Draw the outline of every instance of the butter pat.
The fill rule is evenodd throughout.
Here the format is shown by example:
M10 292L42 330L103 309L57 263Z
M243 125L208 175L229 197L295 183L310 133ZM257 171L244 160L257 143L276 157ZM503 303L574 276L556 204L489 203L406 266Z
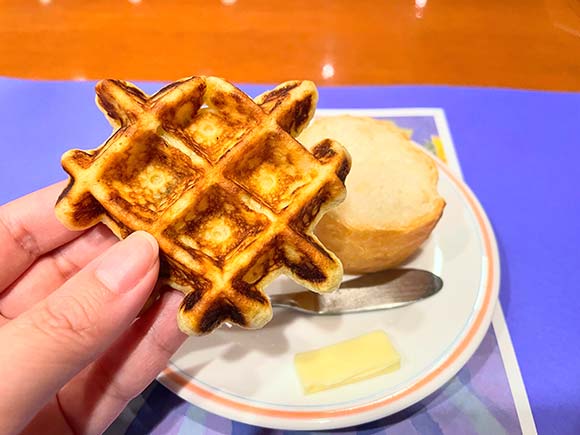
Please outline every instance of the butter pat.
M395 371L400 368L400 356L383 331L375 331L365 335L316 350L297 354L294 363L305 393L309 394L353 383Z

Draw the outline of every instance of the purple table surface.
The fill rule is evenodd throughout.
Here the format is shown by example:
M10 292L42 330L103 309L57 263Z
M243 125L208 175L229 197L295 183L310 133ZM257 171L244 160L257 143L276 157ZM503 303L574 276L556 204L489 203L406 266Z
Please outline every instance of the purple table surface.
M577 343L580 336L580 177L580 94L449 87L411 86L382 87L320 87L320 108L442 107L446 112L464 177L484 206L496 231L500 251L502 272L500 296L539 433L570 434L580 433L580 384L577 369L580 364L580 349ZM36 82L20 80L0 79L0 147L3 157L0 161L0 204L65 177L57 162L64 150L74 147L88 149L96 147L95 137L106 139L111 129L94 105L93 82ZM252 96L260 92L268 86L245 85L244 89ZM151 92L161 84L146 83L142 86Z

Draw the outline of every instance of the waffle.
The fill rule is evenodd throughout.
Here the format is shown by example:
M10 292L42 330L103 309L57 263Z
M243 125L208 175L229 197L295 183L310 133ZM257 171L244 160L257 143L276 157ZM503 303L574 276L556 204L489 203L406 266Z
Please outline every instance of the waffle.
M85 229L103 221L120 239L137 230L146 230L158 240L161 254L160 280L185 294L177 315L179 327L189 335L207 334L226 321L252 330L263 326L272 318L272 308L264 287L282 272L311 291L324 292L335 290L342 280L342 265L335 255L326 249L313 234L313 228L327 210L339 204L345 197L344 180L350 168L350 157L343 147L331 140L324 140L308 151L294 139L309 122L316 108L317 92L313 83L306 81L286 82L253 100L228 82L214 77L193 77L170 84L150 97L130 83L117 80L103 80L96 85L97 103L116 131L103 145L92 151L70 150L62 156L62 165L71 178L56 205L57 217L70 229Z

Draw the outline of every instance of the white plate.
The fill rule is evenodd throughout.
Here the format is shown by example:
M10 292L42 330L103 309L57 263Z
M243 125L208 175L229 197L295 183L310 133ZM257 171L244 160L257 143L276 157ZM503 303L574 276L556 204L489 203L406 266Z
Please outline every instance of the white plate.
M399 411L423 399L453 377L475 351L487 330L498 294L499 278L499 259L494 235L485 213L471 191L448 167L438 161L440 175L439 190L447 203L443 216L427 243L409 265L430 270L444 278L444 287L437 295L415 304L394 310L334 316L309 316L290 311L276 310L272 321L263 330L251 331L225 327L206 337L189 339L173 357L168 367L158 379L182 398L206 410L231 419L259 426L282 429L318 430L352 426L377 419ZM378 329L384 330L402 355L401 370L358 383L310 395L304 395L293 366L293 358L296 353L336 343ZM270 285L268 292L296 291L297 286L284 276Z

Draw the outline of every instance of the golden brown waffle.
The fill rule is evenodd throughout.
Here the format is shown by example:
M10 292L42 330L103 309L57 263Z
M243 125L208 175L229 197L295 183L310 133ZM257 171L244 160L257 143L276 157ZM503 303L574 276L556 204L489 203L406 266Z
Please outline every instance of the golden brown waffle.
M344 180L350 168L350 156L338 143L326 139L309 152L293 138L307 125L315 110L318 95L314 84L307 81L287 82L253 100L225 80L212 77L192 77L171 84L150 97L130 83L116 80L100 81L97 86L97 102L116 130L106 143L92 151L71 150L63 155L62 165L71 178L56 206L57 217L68 227L82 230L103 221L120 239L137 230L149 231L158 240L162 255L161 280L185 293L178 315L179 326L184 332L195 335L208 333L225 321L249 328L260 328L272 318L272 308L263 287L283 272L308 289L318 292L332 291L338 287L342 278L342 266L336 256L323 247L313 234L313 228L325 212L342 201L345 194Z

